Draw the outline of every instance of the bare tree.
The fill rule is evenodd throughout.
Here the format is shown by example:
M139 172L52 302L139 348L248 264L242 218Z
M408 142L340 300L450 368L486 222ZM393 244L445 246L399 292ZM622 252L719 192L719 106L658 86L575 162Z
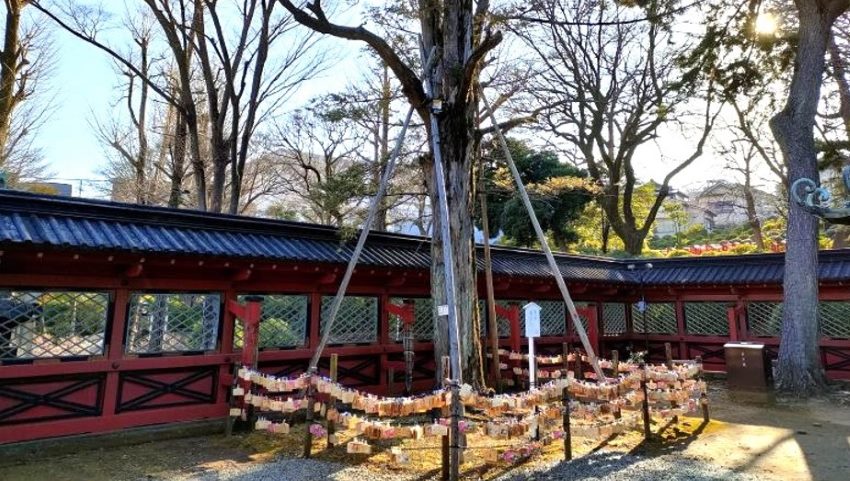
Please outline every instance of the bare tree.
M284 191L281 207L286 211L298 212L303 220L340 227L353 224L362 217L363 205L370 186L362 180L368 177L368 165L362 162L357 153L365 144L365 139L355 136L348 122L334 110L326 111L320 106L314 109L296 111L270 140L276 144L275 154L281 185Z
M560 141L582 153L579 161L604 191L599 200L610 228L622 239L629 254L639 254L658 212L670 190L670 180L701 156L718 111L712 101L710 81L700 89L682 82L682 73L676 59L691 46L676 39L665 25L672 19L651 22L637 21L645 12L614 4L603 4L592 0L546 0L539 5L540 14L548 20L542 27L536 26L518 31L538 55L543 70L532 87L552 108L544 113L545 128ZM641 154L659 136L662 128L692 134L693 151L671 160L676 165L661 180L653 203L645 216L637 216L634 207L635 188L640 182L637 176ZM648 3L649 14L658 12L658 1ZM701 100L693 100L701 93L705 94ZM690 117L697 126L687 125Z
M50 74L53 64L53 45L43 26L35 22L27 22L23 14L28 1L24 0L5 0L4 42L0 56L0 169L8 174L10 183L41 177L46 169L40 151L33 144L34 135L52 109L47 100L43 99L42 105L33 105L33 99L38 92L43 93L44 87L39 85L42 79Z
M790 202L788 220L783 289L783 320L776 381L779 388L802 396L820 391L825 383L825 376L821 361L817 317L818 295L818 220L794 202ZM800 178L819 179L817 152L814 137L814 128L820 97L826 54L833 22L850 7L848 0L796 0L798 25L798 44L787 102L784 108L773 117L770 124L786 162L791 185Z
M455 273L461 359L464 378L476 385L483 385L483 376L475 301L476 297L475 266L472 241L473 237L474 161L478 140L476 121L478 109L477 83L482 60L502 39L501 34L486 29L489 4L487 0L474 1L470 0L456 1L424 0L415 5L410 2L398 2L416 15L422 40L421 51L426 56L433 51L438 55L433 72L426 72L426 78L435 97L440 99L439 109L432 113L432 104L414 64L404 58L406 53L402 48L394 47L383 37L362 26L351 27L332 22L318 0L307 3L305 11L289 0L279 0L297 21L318 32L337 37L366 43L388 66L400 84L402 92L426 125L429 136L439 135L439 144L432 143L432 155L421 157L420 162L424 172L432 173L435 145L439 145L440 157L445 164L451 245L445 247L436 235L432 243L432 295L437 306L445 303L444 269L453 269ZM438 316L435 325L435 354L438 359L448 352L448 329L446 316ZM431 174L426 176L432 205L436 205L436 191ZM454 266L443 266L443 248L452 249ZM435 232L441 227L435 224Z
M275 112L303 81L313 76L321 68L322 55L307 55L314 43L309 34L295 28L296 24L290 16L275 14L275 0L249 0L231 5L214 0L144 0L147 14L152 17L170 58L169 70L176 74L172 77L160 71L145 72L100 37L108 16L104 10L87 8L72 2L64 8L46 6L34 0L32 4L63 28L106 53L175 110L173 157L179 161L188 150L194 182L197 207L202 210L238 212L244 171L248 162L251 141L259 126ZM268 56L274 45L276 55L273 60ZM238 25L234 32L224 25Z

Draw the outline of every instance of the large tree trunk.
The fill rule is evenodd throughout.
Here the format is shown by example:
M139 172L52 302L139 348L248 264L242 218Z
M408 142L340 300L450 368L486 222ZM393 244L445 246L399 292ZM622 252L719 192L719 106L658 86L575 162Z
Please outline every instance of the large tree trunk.
M6 146L11 126L12 113L18 101L16 90L17 79L21 61L19 32L20 28L21 10L23 6L23 2L19 0L6 1L6 14L3 50L0 54L0 169L5 163Z
M785 257L783 322L776 383L778 389L801 396L819 392L825 384L825 376L820 358L817 311L818 299L818 220L794 202L790 201L787 228L787 248ZM813 129L819 101L825 54L832 24L837 16L847 8L846 0L826 2L811 0L798 0L799 24L799 44L787 104L771 121L771 128L786 160L790 184L801 178L819 179Z
M462 367L464 381L478 387L484 387L483 365L480 355L480 320L477 315L477 284L475 274L476 263L474 251L473 199L474 193L473 165L474 151L474 111L470 105L464 105L464 113L449 113L441 117L438 123L441 149L446 175L446 188L450 221L452 252L455 265L455 298L457 305ZM445 304L446 297L442 243L439 235L442 220L435 214L432 229L432 262L431 277L432 295L436 306ZM448 329L446 316L437 316L434 339L435 360L448 355ZM439 203L430 173L434 170L431 157L426 164L421 165L428 174L431 203L434 207Z

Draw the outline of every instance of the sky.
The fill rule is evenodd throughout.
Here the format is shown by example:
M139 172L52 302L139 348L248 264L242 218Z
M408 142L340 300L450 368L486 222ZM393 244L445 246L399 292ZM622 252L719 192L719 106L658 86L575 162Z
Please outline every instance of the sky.
M99 144L91 124L92 119L97 117L106 118L111 115L124 115L113 107L116 97L117 76L107 55L56 27L51 31L58 53L55 71L50 82L50 94L53 99L54 111L42 127L37 142L50 166L50 180L72 184L76 196L81 185L83 196L105 196L103 189L107 185L101 172L106 162L103 148ZM363 55L361 48L352 43L334 39L323 40L322 47L331 52L332 66L319 78L302 87L287 107L296 108L315 95L342 89L358 70L358 58ZM674 164L660 159L656 152L663 151L675 159L679 153L685 155L693 149L692 143L678 134L669 133L660 138L658 147L647 149L642 153L637 174L642 179L660 181ZM722 170L723 160L708 152L674 179L673 186L687 192L711 179L725 176ZM337 17L350 24L358 24L357 15L349 11Z

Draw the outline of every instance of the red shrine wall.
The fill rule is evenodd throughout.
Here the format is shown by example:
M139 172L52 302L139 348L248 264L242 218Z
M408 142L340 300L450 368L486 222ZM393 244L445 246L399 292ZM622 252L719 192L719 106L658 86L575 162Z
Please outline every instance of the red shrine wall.
M226 416L231 368L241 357L241 324L227 308L228 301L241 301L248 294L264 295L264 317L259 330L258 368L277 375L294 375L304 371L319 341L322 305L334 295L343 267L308 263L263 262L182 256L144 256L122 253L20 249L1 252L0 263L0 312L15 313L16 319L0 318L0 444L65 435L114 431L130 427ZM664 360L664 343L671 343L674 359L702 357L707 370L724 370L723 344L733 339L764 342L771 357L777 355L782 286L651 286L644 293L650 306L645 316L633 309L642 292L638 287L572 282L570 286L595 347L606 357L616 348L622 360L648 346L651 361ZM426 271L362 267L356 272L326 355L339 354L339 382L381 394L403 386L403 348L398 336L398 319L388 314L387 306L408 299L415 303L414 389L426 390L434 385L434 364L429 336L429 278ZM529 299L543 304L543 337L536 342L539 354L560 354L565 342L579 347L552 279L495 276L496 298L503 314ZM840 285L822 285L821 290L821 356L830 378L850 379L850 290ZM500 347L514 349L525 340L511 335L511 321L499 316ZM327 357L319 369L327 373ZM483 275L479 296L484 299Z

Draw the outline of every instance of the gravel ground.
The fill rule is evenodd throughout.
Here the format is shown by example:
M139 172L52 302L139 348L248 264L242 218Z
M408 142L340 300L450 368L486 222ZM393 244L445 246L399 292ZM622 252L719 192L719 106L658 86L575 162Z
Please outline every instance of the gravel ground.
M738 473L679 455L667 455L648 457L610 453L598 453L585 456L568 463L560 462L548 465L520 466L506 469L505 473L496 479L503 481L535 480L539 481L564 479L587 481L665 481L758 481L757 477ZM283 458L276 461L264 464L198 472L177 478L172 478L168 481L276 481L287 480L316 481L320 480L355 481L427 480L432 478L407 473L391 472L383 473L357 466L349 466L324 461Z

